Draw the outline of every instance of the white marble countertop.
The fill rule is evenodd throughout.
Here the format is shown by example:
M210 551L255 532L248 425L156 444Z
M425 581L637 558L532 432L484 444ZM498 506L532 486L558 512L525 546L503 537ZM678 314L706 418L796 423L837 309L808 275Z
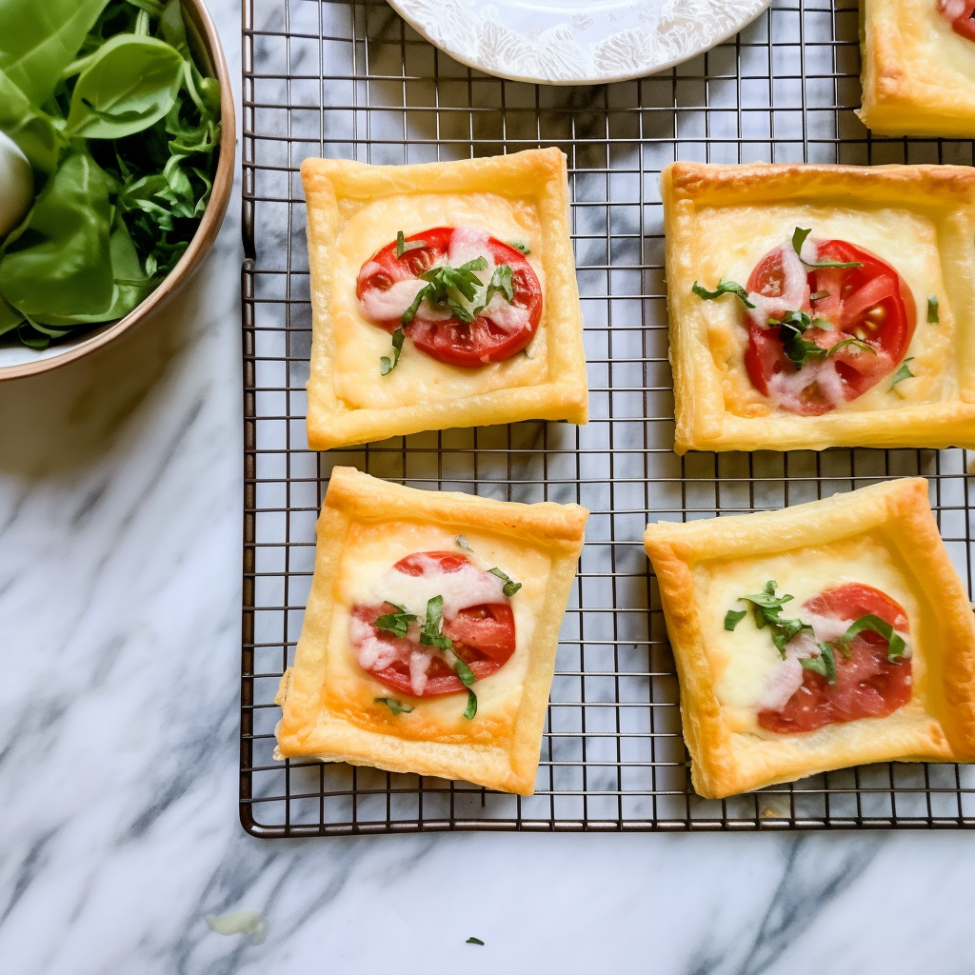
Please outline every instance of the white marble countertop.
M720 835L431 835L265 842L244 834L237 820L241 509L241 413L239 327L239 201L236 197L215 250L201 274L167 310L102 352L52 374L0 385L0 957L5 975L196 975L304 973L640 971L705 975L914 973L969 974L975 966L969 889L975 862L975 836L960 832ZM211 932L203 917L238 909L258 911L267 924L264 942ZM233 0L213 0L212 7L239 75L239 13Z

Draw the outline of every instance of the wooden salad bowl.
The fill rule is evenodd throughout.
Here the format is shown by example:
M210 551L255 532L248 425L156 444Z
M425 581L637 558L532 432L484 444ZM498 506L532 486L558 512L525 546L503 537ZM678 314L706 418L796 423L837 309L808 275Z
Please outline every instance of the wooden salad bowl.
M221 90L221 138L211 194L200 223L187 249L177 264L158 286L129 314L116 321L93 326L83 334L40 351L24 348L0 352L0 380L14 379L46 372L78 359L107 344L161 306L197 271L215 240L226 213L232 189L235 157L236 125L232 88L226 60L216 27L202 0L182 0L189 40L201 70L219 81Z

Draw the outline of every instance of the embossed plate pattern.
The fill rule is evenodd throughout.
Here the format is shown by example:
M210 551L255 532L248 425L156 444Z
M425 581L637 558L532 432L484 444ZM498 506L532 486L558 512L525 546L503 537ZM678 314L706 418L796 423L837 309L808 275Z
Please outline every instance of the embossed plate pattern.
M465 65L512 80L564 85L592 84L626 80L663 70L704 52L746 26L768 7L770 0L492 0L389 0L390 4L423 36Z

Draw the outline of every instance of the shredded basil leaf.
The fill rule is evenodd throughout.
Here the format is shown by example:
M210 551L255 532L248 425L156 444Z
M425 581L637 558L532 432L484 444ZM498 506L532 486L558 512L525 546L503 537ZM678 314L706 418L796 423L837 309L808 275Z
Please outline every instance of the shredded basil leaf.
M522 588L522 584L514 581L499 568L495 567L488 570L492 574L503 580L505 584L503 588L503 592L505 596L510 598Z
M803 338L804 333L813 325L810 317L801 311L787 311L781 319L769 318L767 324L779 326L784 353L799 371L809 358L822 358L827 351L817 344Z
M392 713L397 716L403 713L411 713L415 707L405 705L394 699L383 697L378 697L373 699L375 703L383 703L387 705Z
M454 667L456 674L465 687L469 687L475 682L476 678L473 672L465 661L454 653L455 658Z
M510 246L520 251L525 255L529 255L531 251L529 246L523 242L514 240L507 242Z
M461 535L457 535L455 538L455 542L457 546L467 551L473 552L473 549L467 541L465 537Z
M812 232L811 228L807 229L796 227L792 239L792 245L797 255L801 256L801 250L805 241Z
M826 261L808 262L803 260L801 256L801 250L803 245L811 232L811 228L805 229L796 227L792 239L792 245L797 255L805 266L811 268L851 268L862 267L862 262L848 262Z
M737 625L747 614L748 610L743 610L737 611L733 610L729 610L725 616L724 627L725 631L734 631Z
M800 658L799 663L805 669L818 673L827 679L828 684L836 684L836 672L835 659L832 648L828 643L817 643L820 650L820 657Z
M471 721L475 716L477 712L477 698L473 691L468 688L468 705L463 713L463 717Z
M748 300L748 290L734 281L721 280L714 291L709 291L695 281L692 287L692 292L701 298L707 300L713 300L725 294L734 294L742 301L747 308L753 309L755 305Z
M852 345L863 350L869 351L876 355L876 350L870 343L854 337L850 337L835 344L825 351L824 359L827 359L841 348L850 345Z
M414 250L421 249L429 246L427 241L421 239L409 241L406 241L402 230L397 231L397 239L395 251L395 257L400 258L404 254Z
M441 632L443 604L443 595L437 595L428 600L426 618L421 628L420 643L426 646L432 646L444 651L452 649L453 645L451 640Z
M474 944L483 946L486 943L475 937L469 937L465 943L470 944Z
M798 619L782 618L781 614L784 604L794 599L793 595L785 594L780 596L776 595L776 581L769 581L762 593L739 597L740 601L752 602L757 628L771 627L771 639L781 657L785 659L785 645L800 632L814 633L812 627Z
M927 323L940 323L939 312L939 305L937 295L930 295L927 300Z
M409 623L417 620L416 615L407 613L404 607L393 604L397 608L397 613L384 614L378 617L375 624L377 628L388 631L401 638L407 635Z
M385 376L395 368L399 361L403 346L405 337L404 327L401 323L394 331L392 335L392 346L393 352L392 357L384 356L380 358L380 367L381 375ZM413 317L411 313L410 318Z
M812 319L802 311L787 311L781 319L769 318L767 324L779 327L785 355L796 367L798 372L809 359L826 360L843 347L852 345L876 354L876 349L866 341L852 337L841 341L828 348L824 348L804 338L804 333L810 328L820 328L824 330L833 330L833 325L826 320L820 318Z
M897 372L893 375L891 390L899 383L908 378L914 378L914 375L907 364L915 358L909 357L902 362Z
M854 621L836 642L838 646L848 652L852 640L859 634L865 631L873 631L888 641L888 661L892 663L898 663L904 658L910 656L907 644L895 631L892 625L878 616L871 614L867 614Z
M513 273L510 265L504 264L496 267L485 293L483 301L473 314L476 316L482 312L490 302L495 293L501 292L509 304L513 302L514 295L513 286Z

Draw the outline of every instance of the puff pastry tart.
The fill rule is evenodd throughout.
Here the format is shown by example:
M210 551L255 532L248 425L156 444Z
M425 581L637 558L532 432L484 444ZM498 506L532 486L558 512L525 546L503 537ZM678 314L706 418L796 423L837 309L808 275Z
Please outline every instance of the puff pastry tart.
M858 113L869 129L881 134L974 137L975 127L975 0L861 0L861 27L863 104Z
M820 449L832 446L917 447L975 446L975 168L946 166L714 165L675 163L663 171L662 184L667 242L666 256L676 416L676 450Z
M693 786L702 797L719 798L828 770L879 761L970 761L975 759L975 620L965 591L942 542L928 502L926 480L917 478L889 482L783 510L680 524L649 525L644 542L658 579L663 609L679 675L684 736L691 755Z
M506 503L455 493L422 491L389 484L348 468L334 468L319 520L315 571L294 665L284 674L276 700L284 709L277 731L277 758L303 756L468 781L494 789L528 795L533 792L561 622L576 569L588 512L577 505Z
M489 158L399 166L375 166L342 160L308 159L300 167L307 203L313 330L307 424L309 445L316 450L361 443L422 431L540 419L586 422L588 401L581 316L568 223L567 159L559 149L548 148Z

